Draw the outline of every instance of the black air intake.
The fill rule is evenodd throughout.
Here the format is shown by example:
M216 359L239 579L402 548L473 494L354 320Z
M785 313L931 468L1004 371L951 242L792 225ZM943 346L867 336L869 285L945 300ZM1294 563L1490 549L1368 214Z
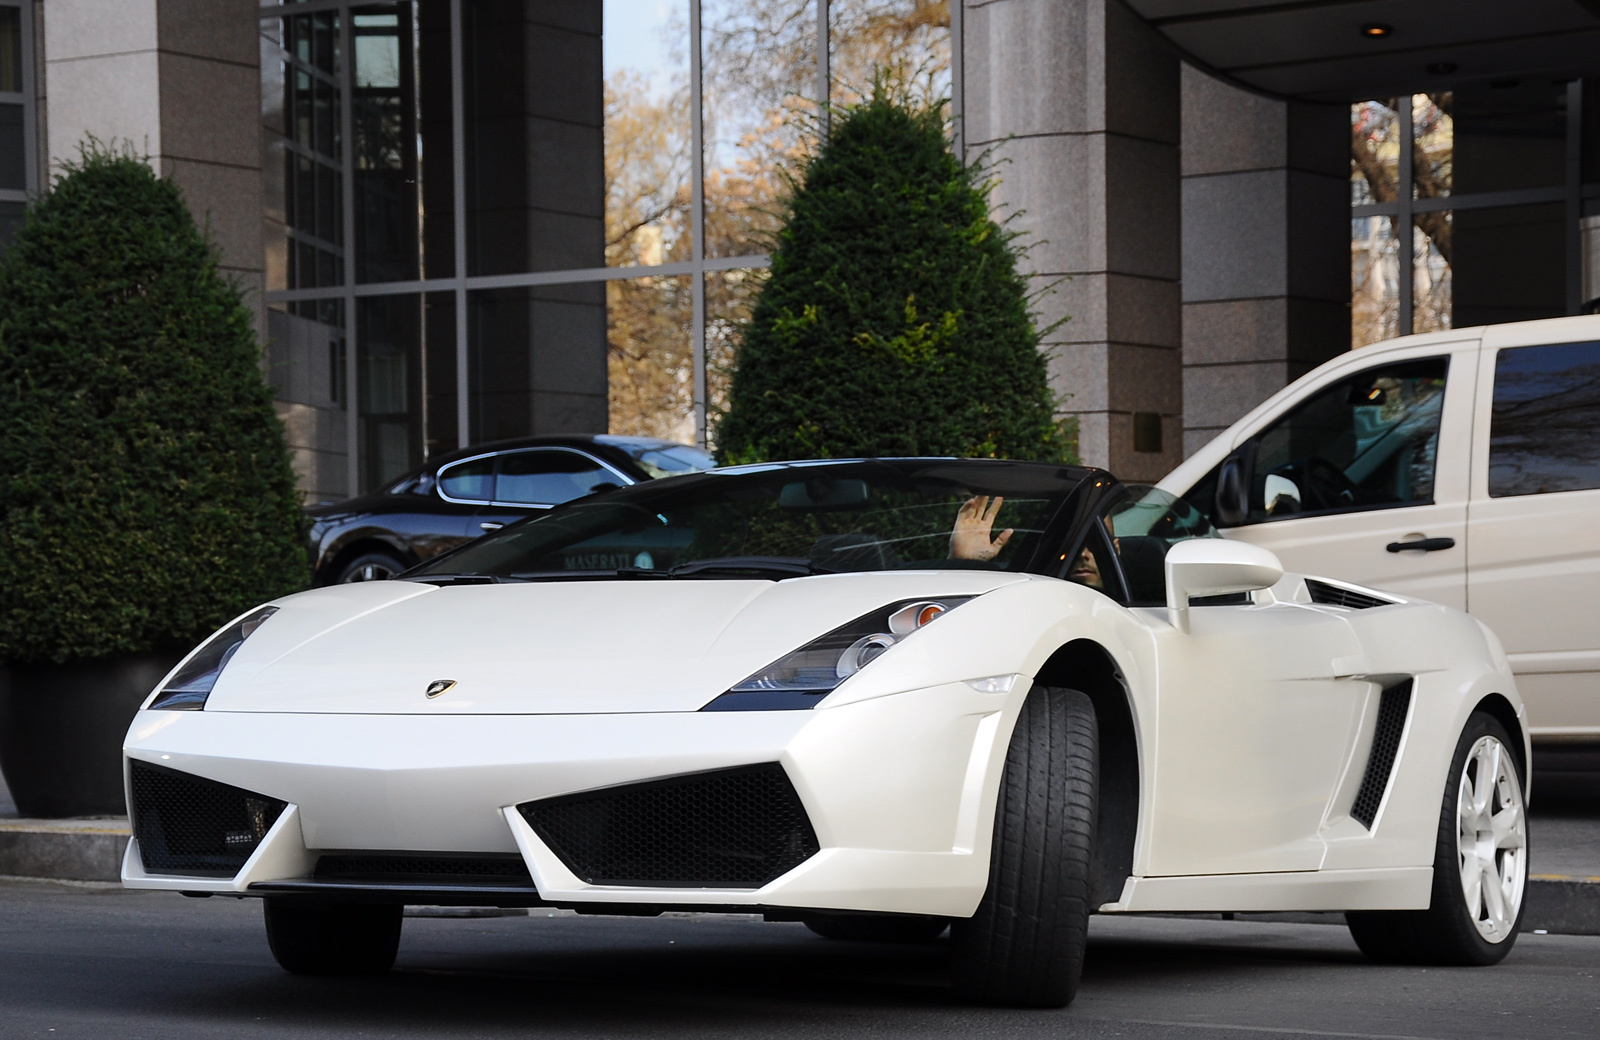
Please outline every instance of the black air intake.
M1370 830L1390 779L1408 713L1412 690L1412 679L1382 690L1371 750L1361 785L1350 812L1351 817Z
M1355 591L1313 579L1306 579L1306 585L1312 602L1317 604L1332 605L1353 609L1362 609L1392 605L1394 601Z
M667 887L757 888L790 870L820 850L818 839L793 787L780 765L772 763L695 774L525 803L517 808L540 838L580 878L589 884Z
M130 762L133 828L145 871L154 874L230 877L238 873L288 803L206 779L135 760Z

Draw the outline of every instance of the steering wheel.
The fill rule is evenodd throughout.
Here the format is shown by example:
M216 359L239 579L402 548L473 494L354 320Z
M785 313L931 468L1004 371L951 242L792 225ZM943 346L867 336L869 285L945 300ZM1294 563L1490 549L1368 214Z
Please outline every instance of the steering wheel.
M1360 490L1358 485L1348 478L1342 469L1330 461L1320 456L1311 456L1295 466L1304 474L1303 489L1308 500L1304 505L1314 509L1338 509L1357 503Z

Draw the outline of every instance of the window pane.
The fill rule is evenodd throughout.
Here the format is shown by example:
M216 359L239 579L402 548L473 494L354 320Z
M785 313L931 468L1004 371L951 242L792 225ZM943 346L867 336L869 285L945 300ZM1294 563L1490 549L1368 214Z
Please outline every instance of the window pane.
M1415 214L1413 233L1413 326L1410 331L1420 333L1452 328L1452 295L1451 246L1452 214L1448 212Z
M1600 342L1500 350L1497 359L1492 415L1489 467L1489 492L1492 498L1600 488L1600 358Z
M340 301L323 301L268 308L267 377L274 391L299 482L312 503L341 499L348 495L345 369L346 349Z
M831 102L850 105L869 94L875 69L887 69L909 87L914 97L927 101L950 98L950 53L949 4L938 0L831 0L829 5Z
M263 177L266 276L269 290L333 286L343 284L343 235L337 76L332 38L339 24L335 13L264 19L261 34L262 106L264 161L272 167Z
M1399 274L1397 245L1394 234L1392 218L1383 216L1352 217L1351 268L1352 290L1352 347L1359 347L1391 338L1399 334L1398 323Z
M0 92L22 92L24 88L22 81L22 61L21 12L19 7L0 7Z
M1456 210L1452 223L1453 325L1459 327L1554 317L1566 314L1565 277L1564 207L1559 203L1531 206Z
M26 189L24 118L23 106L19 104L0 104L0 188L16 190Z
M598 484L607 483L620 486L622 482L612 473L585 457L575 453L557 450L508 453L499 458L495 491L496 501L524 504L560 504L591 493Z
M1445 197L1451 193L1453 174L1453 94L1447 93L1412 95L1413 137L1413 197L1419 199Z
M607 317L609 388L609 432L622 435L656 437L690 443L695 441L693 362L691 331L692 306L690 277L651 277L607 282Z
M690 90L687 39L687 5L680 0L604 0L605 147L606 264L614 266L690 260Z
M423 435L421 389L421 298L415 294L357 300L357 319L360 426L360 486L364 491L381 487L421 464Z
M711 256L731 256L767 252L768 235L777 229L776 209L783 190L782 170L810 151L815 141L817 80L815 0L777 0L753 5L740 0L702 0L702 14L705 79L704 92L707 252Z
M604 100L602 50L603 13L601 4L552 5L544 0L463 0L464 60L469 276L604 266L605 260Z
M425 390L426 430L425 447L429 457L441 455L462 446L458 442L458 413L455 296L453 292L437 292L424 295L423 329Z
M706 358L708 393L708 437L711 447L715 446L717 420L728 409L728 391L735 365L735 355L744 326L748 320L756 297L768 274L767 268L751 268L709 273L706 278L707 305Z
M420 5L413 3L389 3L356 8L351 12L354 49L352 108L354 126L357 277L360 282L416 279L424 255L432 276L452 274L453 231L450 227L450 84L447 5ZM444 179L440 188L430 183L436 176Z
M471 443L556 432L605 432L607 423L607 324L605 284L595 283L469 292L469 379Z
M1396 202L1400 138L1397 100L1387 99L1360 103L1351 107L1352 158L1351 169L1352 205Z
M1373 369L1335 384L1294 409L1260 436L1252 481L1250 520L1258 521L1303 513L1342 512L1376 507L1426 503L1432 500L1438 431L1448 360L1433 359Z
M1525 81L1501 80L1458 87L1453 94L1454 152L1454 194L1559 186L1564 182L1566 146L1566 84L1554 84L1546 77L1536 77Z
M495 485L494 470L495 460L492 456L465 462L445 469L441 474L439 484L441 492L448 497L459 500L485 502L494 499Z

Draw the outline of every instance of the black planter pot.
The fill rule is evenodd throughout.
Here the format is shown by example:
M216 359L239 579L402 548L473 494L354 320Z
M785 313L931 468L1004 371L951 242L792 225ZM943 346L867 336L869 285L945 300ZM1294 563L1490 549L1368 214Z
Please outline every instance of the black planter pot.
M118 657L66 664L0 665L0 767L21 816L48 818L126 813L120 748L140 703L182 655L162 654Z

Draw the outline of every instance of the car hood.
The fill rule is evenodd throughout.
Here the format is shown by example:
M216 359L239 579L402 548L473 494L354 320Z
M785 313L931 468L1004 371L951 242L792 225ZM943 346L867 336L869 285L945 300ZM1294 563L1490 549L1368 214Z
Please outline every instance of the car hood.
M694 711L770 662L852 619L901 599L979 594L1028 579L1021 575L965 571L830 574L782 581L701 579L539 582L439 587L411 581L361 583L314 590L277 601L279 609L238 651L214 687L206 711L393 714L544 714ZM432 699L424 694L435 680L452 680L456 685Z

